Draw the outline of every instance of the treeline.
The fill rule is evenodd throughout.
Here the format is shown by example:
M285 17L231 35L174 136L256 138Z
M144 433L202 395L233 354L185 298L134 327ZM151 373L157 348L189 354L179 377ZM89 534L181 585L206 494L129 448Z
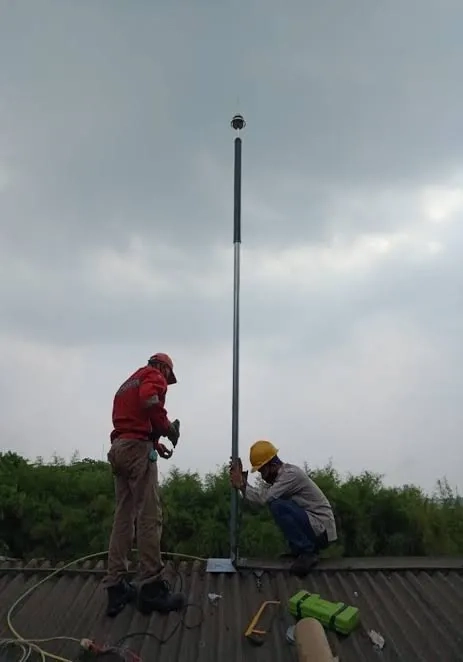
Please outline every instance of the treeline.
M0 554L16 558L48 558L54 561L70 559L107 549L114 505L112 477L107 463L88 459L80 460L76 455L69 464L56 456L50 464L39 460L32 463L13 453L0 454ZM327 495L334 507L339 529L339 542L326 553L331 556L418 555L463 555L463 502L444 481L439 481L434 495L429 496L410 484L396 489L385 486L380 476L369 472L342 478L331 465L309 473ZM207 474L203 479L196 473L181 472L174 468L163 482L161 487L164 516L163 550L207 557L228 556L230 490L227 467L219 471ZM266 509L252 510L245 504L240 515L240 554L249 557L268 557L284 551L284 544Z

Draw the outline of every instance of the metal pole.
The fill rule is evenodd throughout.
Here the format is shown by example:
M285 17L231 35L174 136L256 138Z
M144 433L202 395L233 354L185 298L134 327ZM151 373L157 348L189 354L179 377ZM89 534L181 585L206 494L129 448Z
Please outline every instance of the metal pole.
M240 304L240 256L241 234L241 151L242 143L239 133L246 125L244 118L240 115L235 115L232 120L231 125L234 130L239 131L234 143L234 230L233 234L234 250L234 289L233 322L233 374L232 397L232 436L231 455L233 461L239 457L239 340L240 326L239 322ZM230 530L230 556L232 563L238 559L238 525L239 495L233 488L231 495Z

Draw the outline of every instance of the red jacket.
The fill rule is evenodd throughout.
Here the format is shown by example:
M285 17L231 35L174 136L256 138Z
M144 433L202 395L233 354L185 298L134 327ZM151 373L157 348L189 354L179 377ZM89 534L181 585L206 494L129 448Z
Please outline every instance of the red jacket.
M114 429L111 434L111 443L117 439L135 439L148 440L152 432L157 438L166 434L170 424L164 404L168 386L166 380L160 371L149 365L139 369L128 378L119 388L114 398L112 418Z

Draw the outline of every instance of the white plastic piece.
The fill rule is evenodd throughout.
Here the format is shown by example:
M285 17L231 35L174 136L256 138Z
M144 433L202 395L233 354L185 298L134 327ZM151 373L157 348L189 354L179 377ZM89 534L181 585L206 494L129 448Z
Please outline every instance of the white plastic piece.
M292 626L289 626L286 632L286 639L288 643L293 644L295 643L295 625L290 625Z
M209 600L212 605L216 605L220 599L222 599L223 595L214 593L210 593L209 592L208 597Z
M369 630L368 633L367 633L374 646L380 650L384 649L385 643L384 637L381 634L374 630Z

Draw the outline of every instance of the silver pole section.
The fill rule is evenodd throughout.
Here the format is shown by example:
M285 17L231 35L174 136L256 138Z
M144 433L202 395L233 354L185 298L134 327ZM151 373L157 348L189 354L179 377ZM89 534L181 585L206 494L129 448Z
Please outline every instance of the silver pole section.
M232 120L231 125L234 130L239 131L234 143L234 234L233 238L234 244L234 273L233 330L233 374L232 397L232 442L231 455L233 461L239 457L239 362L240 306L240 258L241 236L241 151L242 143L239 133L246 125L244 119L241 115L235 115ZM238 527L239 495L233 488L231 495L230 530L230 557L233 564L238 558Z

